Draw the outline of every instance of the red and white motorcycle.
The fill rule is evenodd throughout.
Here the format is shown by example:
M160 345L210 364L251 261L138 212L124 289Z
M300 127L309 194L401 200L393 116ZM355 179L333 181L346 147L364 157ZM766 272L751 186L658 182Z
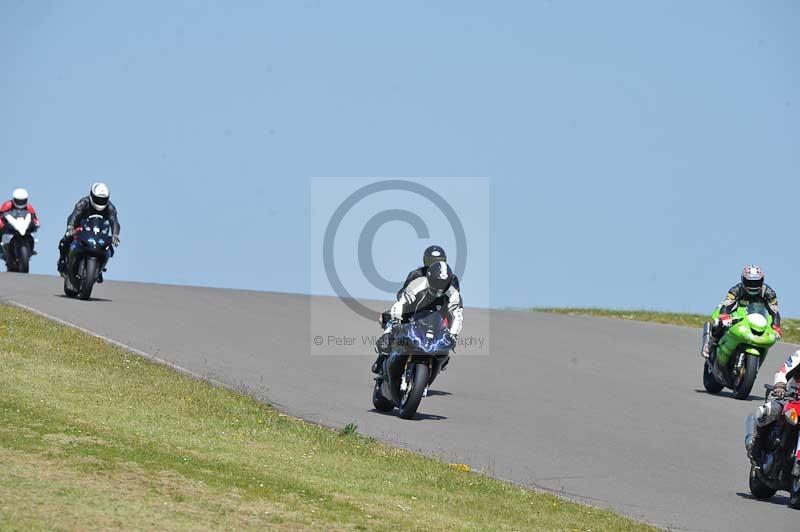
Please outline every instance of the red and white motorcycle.
M33 222L31 213L26 209L14 209L4 215L5 226L0 243L8 272L29 273L29 263L31 256L35 254L34 247L35 241L33 234L37 228Z
M758 415L752 413L747 419L746 447L752 448L756 430L762 431L758 438L762 443L758 451L752 450L751 466L749 482L752 495L757 499L769 499L779 490L789 492L789 507L800 510L800 394L797 387L791 385L783 400L769 401L759 408ZM766 424L759 430L757 419L763 419ZM764 385L769 392L774 388L770 385Z

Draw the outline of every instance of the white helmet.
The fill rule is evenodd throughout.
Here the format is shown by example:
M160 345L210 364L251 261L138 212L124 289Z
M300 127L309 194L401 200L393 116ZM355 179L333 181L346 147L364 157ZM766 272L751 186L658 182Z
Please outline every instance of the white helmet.
M21 209L26 208L28 201L28 193L25 189L19 188L14 190L13 195L13 202L15 207Z
M109 202L110 193L107 186L103 183L94 183L91 188L89 199L94 209L101 211L105 210Z

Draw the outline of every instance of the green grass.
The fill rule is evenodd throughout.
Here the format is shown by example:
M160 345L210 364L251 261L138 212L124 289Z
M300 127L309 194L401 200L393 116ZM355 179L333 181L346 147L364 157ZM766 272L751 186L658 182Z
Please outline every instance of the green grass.
M445 464L359 436L355 424L336 431L294 419L247 397L187 377L90 336L9 306L0 307L0 530L156 529L161 530L215 529L354 530L553 530L634 531L654 529L608 512L500 482L456 464Z
M609 317L613 318L647 322L652 322L700 328L710 319L708 315L681 313L662 312L643 310L619 310L592 308L534 308L530 311L571 315ZM782 319L781 323L784 341L792 343L800 343L800 320L792 319Z

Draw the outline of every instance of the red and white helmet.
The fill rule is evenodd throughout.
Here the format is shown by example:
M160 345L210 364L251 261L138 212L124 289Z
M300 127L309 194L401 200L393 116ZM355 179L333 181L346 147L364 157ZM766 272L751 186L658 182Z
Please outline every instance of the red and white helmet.
M746 265L742 272L741 281L747 293L751 295L756 295L761 291L764 284L764 274L760 266L756 265Z
M18 188L13 191L13 203L15 207L19 209L23 209L27 206L29 197L28 193L24 188Z

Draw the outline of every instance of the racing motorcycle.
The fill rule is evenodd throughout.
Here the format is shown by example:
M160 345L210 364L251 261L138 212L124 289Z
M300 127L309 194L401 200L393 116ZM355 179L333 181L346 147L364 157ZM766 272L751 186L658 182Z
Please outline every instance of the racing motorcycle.
M395 408L399 408L399 416L404 419L413 419L424 395L449 358L449 353L455 344L448 331L448 320L440 310L429 309L417 313L408 322L395 327L389 356L385 359L379 375L375 380L372 399L375 409L382 412L390 412Z
M29 273L29 263L31 256L35 254L34 247L35 240L33 234L37 228L33 222L31 213L26 209L15 208L4 215L6 228L0 241L8 272Z
M749 487L754 498L762 500L769 499L779 490L788 491L790 495L788 506L800 510L800 428L798 424L800 420L800 398L797 387L793 386L787 390L784 400L776 400L765 403L759 410L760 415L768 415L768 410L774 408L780 409L780 415L759 437L761 450L753 452L749 477ZM747 417L746 448L751 449L757 429L756 414ZM769 393L774 387L770 385L765 385Z
M714 355L705 360L703 372L703 385L708 393L715 394L727 387L733 390L735 399L744 399L749 397L760 367L770 349L778 340L778 336L772 328L772 318L763 303L749 303L746 308L740 306L731 316L733 322L719 341ZM708 343L711 332L711 323L706 323L703 330L703 339L701 350ZM720 312L719 308L711 315L714 322L719 318Z
M76 229L68 252L66 269L64 277L64 291L67 296L72 298L77 297L83 300L88 300L91 296L93 287L104 270L109 259L113 254L111 228L109 222L100 215L95 214L82 221Z

